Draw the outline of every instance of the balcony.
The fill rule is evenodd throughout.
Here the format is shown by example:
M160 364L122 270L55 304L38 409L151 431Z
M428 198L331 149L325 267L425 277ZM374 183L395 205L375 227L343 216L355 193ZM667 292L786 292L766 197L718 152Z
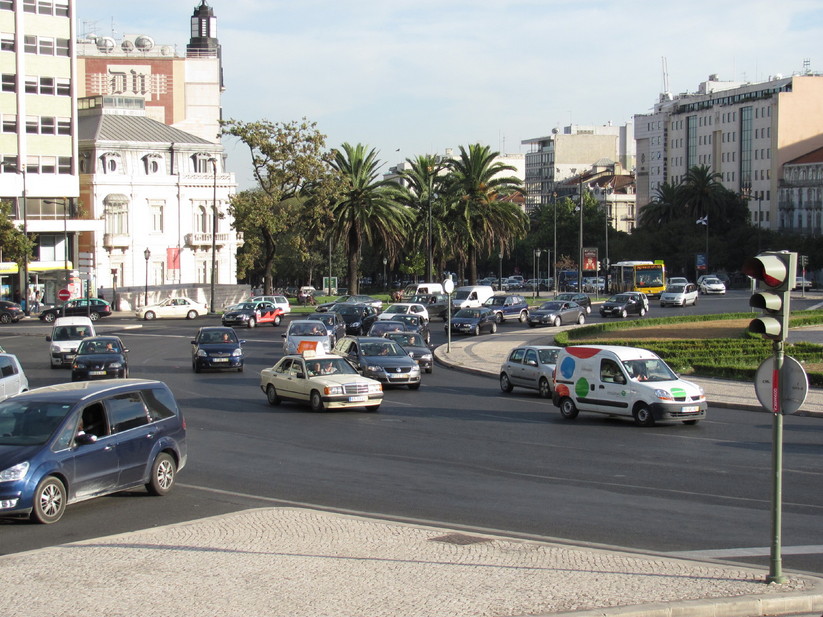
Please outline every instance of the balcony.
M186 247L197 248L212 247L212 233L191 233L184 236ZM226 233L218 233L215 237L215 246L222 247L232 242L234 242L238 247L244 244L243 232L228 232Z
M131 244L129 234L119 234L105 233L103 236L103 247L110 250L115 248L122 249L127 249Z

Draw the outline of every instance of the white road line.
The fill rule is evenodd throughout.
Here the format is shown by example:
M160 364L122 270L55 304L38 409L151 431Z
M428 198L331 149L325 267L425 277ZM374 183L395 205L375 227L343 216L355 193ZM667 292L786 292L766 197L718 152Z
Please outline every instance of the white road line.
M690 558L721 558L725 559L729 558L769 556L771 552L769 547L758 547L742 548L738 548L707 550L681 551L667 552L666 555L675 557ZM781 547L781 553L784 555L800 555L823 554L823 545L807 545L803 546Z

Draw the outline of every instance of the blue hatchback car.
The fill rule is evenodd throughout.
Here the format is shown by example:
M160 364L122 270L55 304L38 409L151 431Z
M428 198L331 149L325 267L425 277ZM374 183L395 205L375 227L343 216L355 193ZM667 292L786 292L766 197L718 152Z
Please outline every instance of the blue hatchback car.
M168 386L160 381L132 379L118 379L102 381L66 383L35 389L7 399L0 404L0 517L29 517L37 523L54 523L60 520L69 504L141 486L154 495L165 495L172 489L178 472L185 466L187 458L185 421Z

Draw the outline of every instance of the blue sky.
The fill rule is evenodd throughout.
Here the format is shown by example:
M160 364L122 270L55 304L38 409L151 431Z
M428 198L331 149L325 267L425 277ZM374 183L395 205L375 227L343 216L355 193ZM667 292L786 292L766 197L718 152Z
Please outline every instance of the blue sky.
M256 0L207 0L216 13L224 61L223 117L244 120L292 121L307 117L326 135L328 147L360 142L377 149L385 164L478 142L504 153L525 153L521 140L550 134L552 129L570 124L623 124L635 114L649 112L663 89L663 61L665 57L670 92L692 92L712 73L722 80L761 81L774 75L801 72L807 59L813 72L823 72L823 4L819 0L654 2L649 0L571 2L564 0ZM104 35L147 34L158 44L175 44L182 54L189 37L189 19L200 0L77 0L78 31ZM226 141L230 169L236 173L241 189L250 186L248 159L241 145Z

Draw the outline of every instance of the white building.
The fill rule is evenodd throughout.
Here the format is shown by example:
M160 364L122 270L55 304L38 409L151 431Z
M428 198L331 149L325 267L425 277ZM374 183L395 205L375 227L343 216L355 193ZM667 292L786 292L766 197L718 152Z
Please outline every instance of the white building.
M779 230L810 236L823 236L823 147L785 163L778 191Z

